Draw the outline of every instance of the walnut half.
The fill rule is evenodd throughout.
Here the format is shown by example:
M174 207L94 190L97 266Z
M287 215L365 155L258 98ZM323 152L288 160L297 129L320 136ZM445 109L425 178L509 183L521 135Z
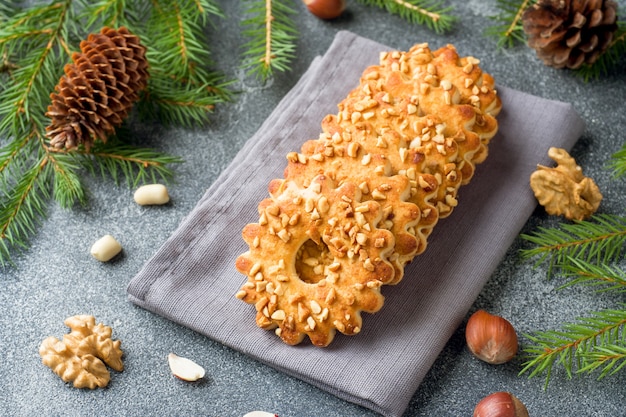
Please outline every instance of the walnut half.
M102 324L96 324L94 316L84 315L78 315L67 318L64 323L71 329L70 333L63 336L62 342L53 336L47 338L40 344L39 351L43 363L54 371L64 382L72 382L76 388L94 388L107 386L110 380L110 375L107 369L107 365L113 369L121 372L124 368L121 358L123 353L120 347L121 342L111 340L112 329Z
M583 175L581 167L577 165L575 160L564 149L551 147L547 153L558 165L552 168L539 165L536 171L530 175L530 185L538 201L545 209L548 214L555 215L561 215L570 220L584 220L596 212L602 199L602 195L596 183L590 178Z

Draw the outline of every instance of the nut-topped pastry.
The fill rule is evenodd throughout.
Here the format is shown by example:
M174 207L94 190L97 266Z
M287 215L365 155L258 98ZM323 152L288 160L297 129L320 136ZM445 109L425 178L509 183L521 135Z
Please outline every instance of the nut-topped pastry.
M374 312L382 307L379 285L396 284L402 280L406 264L426 249L428 237L439 219L449 216L458 204L458 189L472 178L476 166L487 158L489 143L497 131L496 116L501 108L492 77L482 71L474 57L460 57L451 44L432 52L426 44L419 44L404 52L382 52L379 63L364 70L359 83L338 106L338 113L324 117L319 138L304 142L299 152L289 152L283 180L274 180L270 185L270 197L259 204L260 220L245 227L242 235L251 248L237 259L237 269L249 277L237 297L257 307L257 324L264 328L277 328L277 333L287 344L299 343L307 334L315 345L325 346L332 341L336 329L345 334L356 334L362 327L360 312ZM283 269L278 294L272 277L268 282L264 272L259 276L259 267L274 271L278 264ZM335 299L332 304L320 302L331 289L333 294L349 294ZM270 208L283 227L272 226L266 209ZM335 244L343 232L352 239L342 243L343 251ZM298 217L297 228L289 222L293 216ZM371 291L361 300L360 290ZM362 256L371 262L366 268ZM317 203L304 204L313 197Z

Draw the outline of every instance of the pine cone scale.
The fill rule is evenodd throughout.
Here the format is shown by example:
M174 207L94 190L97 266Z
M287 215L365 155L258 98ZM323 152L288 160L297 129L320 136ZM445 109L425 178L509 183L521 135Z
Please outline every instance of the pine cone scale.
M596 35L592 35L592 37L584 44L579 45L579 49L586 53L592 52L592 51L598 47L599 41L598 37Z
M592 13L590 17L589 24L588 26L591 28L597 27L599 25L603 23L604 15L601 10L597 9L592 12Z
M137 36L133 35L125 28L113 29L104 27L98 34L91 34L79 44L81 52L72 54L72 64L67 64L64 69L64 74L50 96L52 102L49 106L46 115L52 119L46 131L52 147L69 149L82 145L88 149L97 139L104 142L127 117L133 104L139 99L139 92L146 88L148 76L148 63L145 57L145 50Z
M575 32L574 35L566 39L565 44L570 48L572 48L580 44L582 37L580 32Z
M570 25L569 24L570 28L581 29L584 27L587 22L587 18L582 14L578 12L574 14L574 17Z
M604 11L602 25L611 25L616 24L617 18L617 7L609 9L608 9Z

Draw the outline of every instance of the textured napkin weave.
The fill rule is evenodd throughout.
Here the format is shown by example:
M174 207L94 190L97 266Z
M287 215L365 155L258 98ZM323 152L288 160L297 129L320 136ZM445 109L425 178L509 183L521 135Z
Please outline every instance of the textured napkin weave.
M487 161L479 166L471 183L459 191L459 205L450 217L440 220L429 239L428 249L407 267L404 279L399 285L382 287L386 300L382 310L374 315L364 314L361 334L351 337L338 334L328 348L313 347L307 340L297 346L287 346L271 331L256 327L254 307L233 297L246 280L234 267L236 257L248 249L239 234L246 223L258 221L257 204L268 196L267 185L272 178L281 178L287 152L297 151L306 140L319 137L321 118L337 112L337 105L358 82L362 71L369 65L378 63L379 52L391 48L346 32L340 32L325 55L315 59L310 68L233 160L169 239L131 282L128 288L130 301L344 399L372 409L387 416L401 416L415 391L451 335L460 324L481 290L536 206L536 201L529 186L529 177L538 164L552 165L546 153L551 145L569 150L583 132L583 122L569 104L546 100L499 86L498 90L503 102L498 135L492 140Z

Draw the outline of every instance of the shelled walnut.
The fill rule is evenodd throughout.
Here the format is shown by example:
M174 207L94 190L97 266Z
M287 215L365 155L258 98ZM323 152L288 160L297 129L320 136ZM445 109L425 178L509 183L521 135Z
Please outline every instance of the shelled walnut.
M120 347L121 341L111 339L112 329L100 323L96 325L94 317L89 315L78 315L67 318L63 323L72 330L69 334L64 335L62 341L52 336L48 337L40 344L39 351L43 363L54 371L64 382L72 382L76 388L87 388L106 387L111 379L106 365L119 372L123 371L124 367L121 357L123 353Z
M570 220L584 220L596 212L602 199L602 194L593 179L584 176L581 168L565 149L551 147L547 153L558 165L552 168L539 165L537 170L531 174L530 185L538 201L545 209L548 214L555 215L561 215Z

